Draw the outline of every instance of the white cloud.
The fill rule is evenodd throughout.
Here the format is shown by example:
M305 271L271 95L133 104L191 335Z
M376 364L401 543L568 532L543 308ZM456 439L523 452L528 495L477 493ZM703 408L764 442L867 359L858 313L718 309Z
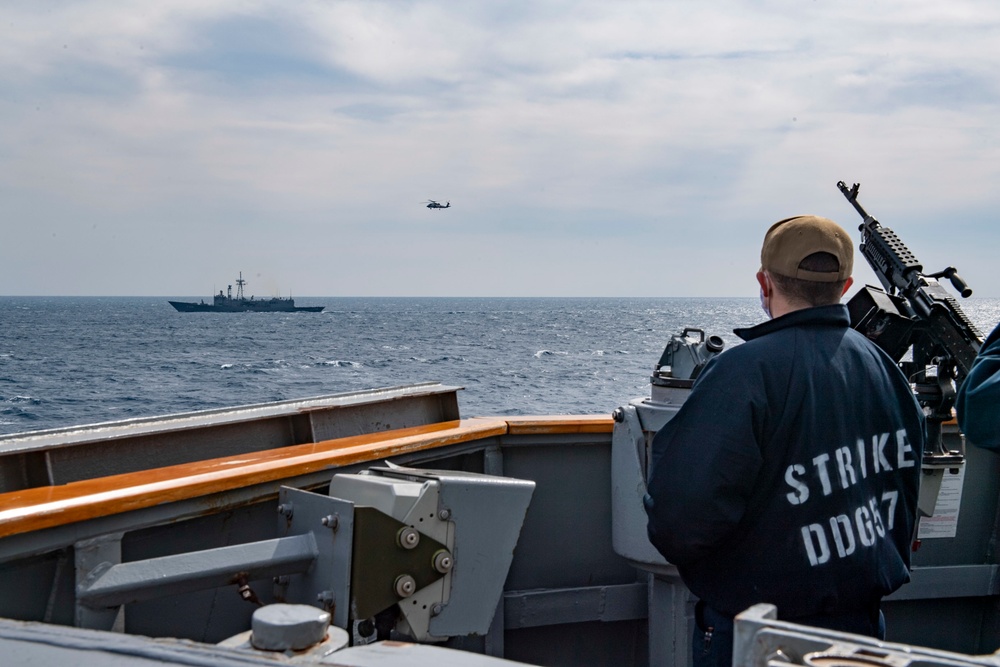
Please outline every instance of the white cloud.
M315 286L329 270L323 247L351 254L348 266L380 266L380 279L362 282L366 294L404 284L409 293L491 294L503 274L512 294L603 294L601 280L626 294L676 293L639 278L648 265L668 257L685 277L714 262L717 252L731 258L696 279L675 282L700 294L746 294L738 255L753 261L760 235L772 219L810 210L854 226L853 213L834 187L837 180L862 181L864 202L912 244L980 279L979 293L1000 294L987 261L968 246L1000 241L990 221L998 207L997 51L1000 8L986 2L785 2L755 3L382 3L183 2L148 6L109 2L6 6L0 52L0 183L11 240L0 249L0 283L17 293L106 293L122 286L120 257L141 256L141 265L157 267L130 283L131 294L200 293L205 283L220 280L211 250L192 252L192 243L224 241L233 261L274 252L276 269ZM497 247L519 268L483 270L477 256ZM454 202L449 211L426 211L416 203L429 197ZM470 272L460 279L440 268L446 259ZM577 277L580 256L596 264ZM56 235L29 232L30 219ZM103 261L74 263L73 252ZM174 259L185 252L192 258L180 268Z

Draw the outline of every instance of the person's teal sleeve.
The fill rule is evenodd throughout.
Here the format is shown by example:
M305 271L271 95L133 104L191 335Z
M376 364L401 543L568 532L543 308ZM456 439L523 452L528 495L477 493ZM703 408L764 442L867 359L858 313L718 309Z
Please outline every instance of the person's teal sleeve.
M961 429L971 443L980 447L993 450L1000 450L1000 324L989 335L973 364L971 371L960 386L956 401L957 420Z

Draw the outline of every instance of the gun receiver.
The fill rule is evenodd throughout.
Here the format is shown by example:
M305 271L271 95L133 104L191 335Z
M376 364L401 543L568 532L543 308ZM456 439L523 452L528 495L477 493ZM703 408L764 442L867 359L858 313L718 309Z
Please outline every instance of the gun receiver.
M960 453L945 451L941 442L941 423L950 419L956 393L956 384L965 379L983 342L983 336L962 310L957 302L937 279L946 277L964 298L973 293L953 266L933 274L924 274L922 265L892 230L883 226L861 206L857 199L860 183L849 188L841 181L836 185L864 220L859 227L862 239L859 249L877 276L885 291L867 285L848 302L852 327L863 333L891 356L915 385L916 396L928 413L929 450L924 458L948 459L949 455L961 460ZM912 350L911 361L900 361L908 350Z

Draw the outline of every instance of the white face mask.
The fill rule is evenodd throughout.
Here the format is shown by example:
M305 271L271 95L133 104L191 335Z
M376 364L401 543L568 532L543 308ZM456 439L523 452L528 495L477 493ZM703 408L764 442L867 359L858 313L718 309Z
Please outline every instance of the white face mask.
M770 311L767 304L766 298L764 294L763 288L760 288L760 299L761 307L768 319L772 318Z

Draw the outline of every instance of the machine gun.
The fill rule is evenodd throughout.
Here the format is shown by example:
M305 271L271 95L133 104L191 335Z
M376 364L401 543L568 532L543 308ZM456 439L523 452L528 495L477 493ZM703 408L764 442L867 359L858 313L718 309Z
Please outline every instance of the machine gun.
M983 341L983 336L938 279L947 278L964 299L973 293L952 266L933 274L924 274L922 265L892 230L884 227L860 205L857 199L860 183L848 188L842 180L837 186L862 217L860 251L878 277L885 291L867 285L848 302L852 327L864 334L892 357L914 385L917 399L926 410L928 427L928 446L924 454L925 467L958 467L964 459L962 452L947 450L942 443L941 424L951 418L957 387L969 372ZM908 349L911 353L909 360L902 361Z

